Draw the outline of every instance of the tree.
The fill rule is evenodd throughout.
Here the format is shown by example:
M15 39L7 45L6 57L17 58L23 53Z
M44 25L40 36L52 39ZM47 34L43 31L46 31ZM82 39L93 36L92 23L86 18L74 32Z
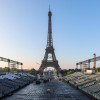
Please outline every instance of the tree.
M68 70L67 75L74 73L74 71L69 71Z
M100 72L100 67L98 67L97 69L96 67L96 72Z
M60 72L62 76L66 76L66 74L68 70L66 69L61 70Z
M3 68L2 67L2 72L9 72L11 70L7 67Z
M29 74L36 75L37 73L37 72L34 68L32 69L27 73Z

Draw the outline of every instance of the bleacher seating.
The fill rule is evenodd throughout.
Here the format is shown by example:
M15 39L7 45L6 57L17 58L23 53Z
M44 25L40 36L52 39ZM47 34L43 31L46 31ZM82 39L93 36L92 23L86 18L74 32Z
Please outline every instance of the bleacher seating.
M75 87L77 87L79 89L92 96L99 100L100 100L100 74L99 73L97 74L88 74L80 72L75 72L75 73L68 75L65 77L64 76L64 81L67 82Z
M32 82L33 82L33 81L35 78L35 76L29 74L21 73L15 73L17 74L11 73L4 73L6 74L3 73L1 74L0 75L0 98L4 96L9 94L10 93L11 93L19 88L24 86Z

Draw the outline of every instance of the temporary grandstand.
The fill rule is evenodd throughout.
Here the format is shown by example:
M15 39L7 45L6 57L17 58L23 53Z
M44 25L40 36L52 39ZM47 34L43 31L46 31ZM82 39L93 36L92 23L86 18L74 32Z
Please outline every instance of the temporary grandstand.
M88 74L80 72L75 72L75 73L68 75L65 77L64 76L64 81L67 82L73 86L79 89L87 94L88 94L96 99L100 100L100 73L90 74Z
M1 98L10 94L16 90L22 87L23 87L28 84L34 81L35 77L35 76L29 74L23 73L2 73L4 72L0 73L0 98Z

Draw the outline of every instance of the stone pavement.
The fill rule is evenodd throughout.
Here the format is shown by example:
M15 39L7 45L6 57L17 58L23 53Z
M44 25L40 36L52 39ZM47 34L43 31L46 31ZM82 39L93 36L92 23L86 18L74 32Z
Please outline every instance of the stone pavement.
M53 80L53 81L46 83L42 83L39 85L34 84L36 83L31 84L20 90L16 92L11 96L5 98L2 100L94 100L82 93L78 90L72 87L66 83L56 80ZM50 93L47 92L47 89L50 89Z

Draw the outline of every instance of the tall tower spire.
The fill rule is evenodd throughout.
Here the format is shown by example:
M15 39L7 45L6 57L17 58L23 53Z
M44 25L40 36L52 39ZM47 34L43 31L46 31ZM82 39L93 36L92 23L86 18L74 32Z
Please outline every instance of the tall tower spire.
M44 69L48 67L54 67L57 71L58 74L60 70L60 67L56 58L53 46L52 32L51 19L52 13L50 9L50 8L49 6L48 19L48 33L47 42L47 46L45 50L44 60L43 58L42 63L39 69L40 72L43 72Z
M49 5L49 12L50 10L50 3Z
M51 20L52 12L50 10L50 6L49 6L48 19L48 34L47 43L47 47L52 47L53 46L52 33L52 29Z

